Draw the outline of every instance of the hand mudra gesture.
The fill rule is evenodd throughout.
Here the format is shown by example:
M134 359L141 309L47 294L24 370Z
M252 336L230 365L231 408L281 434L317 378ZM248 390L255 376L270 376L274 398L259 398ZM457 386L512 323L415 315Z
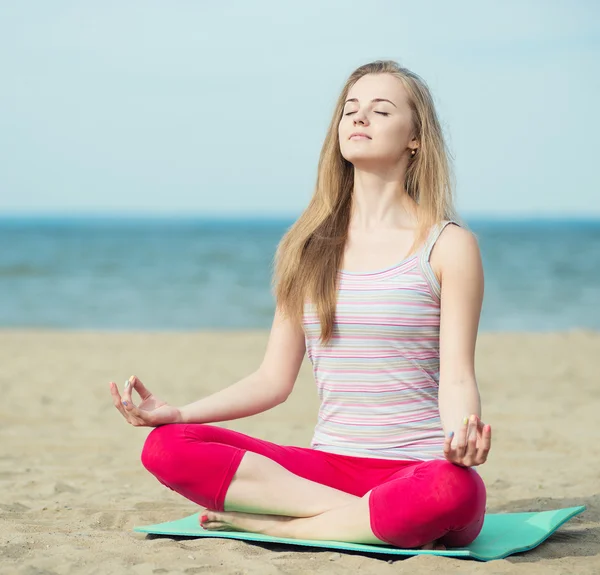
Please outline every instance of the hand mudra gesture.
M124 391L122 397L119 393L117 386L115 382L110 382L110 391L113 399L113 403L116 408L131 425L138 426L148 426L152 427L172 423L177 423L181 422L181 414L179 410L156 397L150 392L136 376L131 376L125 383ZM133 403L131 395L134 388L141 398L141 402L137 406Z
M444 445L444 455L447 460L460 466L467 467L472 467L483 464L487 459L491 446L491 426L483 423L477 415L474 414L469 417L465 417L461 428L455 438L453 432L446 437Z

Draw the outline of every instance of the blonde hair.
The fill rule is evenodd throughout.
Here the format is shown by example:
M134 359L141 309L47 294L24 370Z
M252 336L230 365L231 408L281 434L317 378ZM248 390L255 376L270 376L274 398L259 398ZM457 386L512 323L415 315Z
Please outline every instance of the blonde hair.
M304 306L308 299L316 307L321 327L321 342L326 345L333 336L338 283L338 272L342 263L350 219L355 168L341 155L338 129L349 90L362 77L368 74L390 74L402 81L413 114L414 134L420 143L418 153L409 161L405 178L405 188L409 195L417 204L417 228L410 254L424 241L431 226L445 219L457 219L452 200L453 195L449 156L430 92L425 82L416 74L392 61L376 61L357 68L349 77L340 95L320 154L316 186L309 205L280 241L275 256L273 283L277 306L285 316L302 325Z

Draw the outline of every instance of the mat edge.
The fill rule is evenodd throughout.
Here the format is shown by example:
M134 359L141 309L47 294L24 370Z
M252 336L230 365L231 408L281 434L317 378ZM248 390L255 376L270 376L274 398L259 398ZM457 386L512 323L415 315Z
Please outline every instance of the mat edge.
M301 544L298 540L274 537L264 538L247 537L247 535L255 536L256 534L239 531L239 535L205 534L200 534L196 532L181 532L177 533L158 531L159 526L171 524L173 521L147 526L134 527L132 531L142 533L178 537L176 536L215 539L228 539L266 543L285 544L295 546L312 547L379 554L407 556L424 555L432 555L450 557L471 558L484 562L501 559L531 550L539 546L557 531L561 526L574 517L588 508L584 505L535 512L520 512L524 513L547 513L570 510L568 514L559 521L545 536L538 540L534 544L511 550L507 553L492 556L482 555L464 548L445 552L426 550L415 552L409 550L389 548L379 551L370 546L369 549L353 549L341 547L335 545L344 542L328 541L334 545L325 545L325 541L303 540ZM191 519L201 514L196 513L180 519ZM504 515L500 513L495 515Z
M534 549L540 545L555 533L563 525L568 521L577 515L583 512L588 508L584 505L576 506L552 510L548 510L534 513L545 513L570 510L570 512L562 519L543 537L535 542L534 544L513 550L508 553L488 558L482 559L475 553L471 554L473 558L484 561L499 560L516 554L525 552Z

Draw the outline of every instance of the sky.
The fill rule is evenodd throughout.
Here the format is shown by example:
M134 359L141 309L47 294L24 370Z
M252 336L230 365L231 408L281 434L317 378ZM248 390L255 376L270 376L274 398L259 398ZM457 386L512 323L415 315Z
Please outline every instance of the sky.
M457 205L462 214L495 217L600 217L600 109L600 2L593 0L406 1L402 0L205 1L171 0L13 2L0 0L0 215L55 214L247 215L262 216L299 215L313 194L319 152L337 97L353 69L375 59L392 59L421 75L430 86L453 159L457 188Z

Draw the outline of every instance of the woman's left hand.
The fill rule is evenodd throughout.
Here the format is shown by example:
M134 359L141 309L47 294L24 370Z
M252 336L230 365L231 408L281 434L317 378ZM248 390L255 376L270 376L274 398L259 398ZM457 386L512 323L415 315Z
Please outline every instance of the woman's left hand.
M444 455L447 460L455 464L465 467L471 467L483 464L486 460L491 446L491 426L483 423L477 415L473 415L469 418L466 417L461 428L456 436L456 441L453 443L454 433L452 433L446 437L444 445Z

